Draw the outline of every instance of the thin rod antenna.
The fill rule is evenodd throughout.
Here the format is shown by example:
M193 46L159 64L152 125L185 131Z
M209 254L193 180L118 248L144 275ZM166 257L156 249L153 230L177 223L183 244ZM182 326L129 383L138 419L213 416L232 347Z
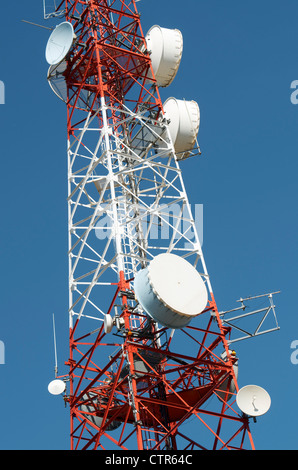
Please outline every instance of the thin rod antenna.
M54 370L55 372L55 377L56 379L58 374L57 357L57 353L56 340L55 323L54 312L53 314L53 330L54 342L54 346L55 362L55 366Z
M255 296L251 296L243 299L244 298L241 298L235 302L241 302L245 301L259 298L268 296L267 297L277 294L278 294L282 291L277 291L275 292L269 293Z
M46 27L42 25L37 24L26 20L20 20L23 22L36 26L46 29L51 30L55 29L54 28Z

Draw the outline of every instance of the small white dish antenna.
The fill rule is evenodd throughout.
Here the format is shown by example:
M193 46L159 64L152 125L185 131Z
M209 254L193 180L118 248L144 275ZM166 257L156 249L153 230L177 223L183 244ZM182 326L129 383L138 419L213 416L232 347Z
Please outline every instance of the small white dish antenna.
M106 314L104 320L104 329L106 334L111 332L114 325L114 320L110 314Z
M263 415L268 411L271 405L271 400L270 396L266 390L261 387L254 385L247 385L239 390L236 397L236 401L238 406L242 412L249 416L255 417Z
M49 393L53 395L58 395L62 394L65 390L66 389L66 385L65 382L59 379L55 379L49 383L48 388Z
M46 58L47 62L51 65L55 65L61 62L66 56L70 50L75 36L72 24L68 22L63 22L57 26L51 34L48 41L46 48Z

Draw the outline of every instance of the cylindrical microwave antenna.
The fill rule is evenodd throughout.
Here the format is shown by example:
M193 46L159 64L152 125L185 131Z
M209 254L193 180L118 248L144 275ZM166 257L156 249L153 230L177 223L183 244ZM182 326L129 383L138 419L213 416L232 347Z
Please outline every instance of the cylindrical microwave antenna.
M191 151L194 148L200 124L200 110L197 102L191 101L181 100L171 97L164 102L164 111L166 116L169 120L169 129L176 153L187 152Z
M189 324L192 319L200 314L205 308L208 301L208 296L204 281L201 276L193 266L186 260L174 254L168 253L157 255L149 264L148 267L138 272L135 279L134 286L137 299L147 314L161 324L170 328L182 328Z
M155 24L148 32L145 39L146 39L147 49L150 54L153 70L158 86L163 87L169 86L173 81L178 71L182 56L183 46L183 40L182 33L177 29L171 29L163 28Z

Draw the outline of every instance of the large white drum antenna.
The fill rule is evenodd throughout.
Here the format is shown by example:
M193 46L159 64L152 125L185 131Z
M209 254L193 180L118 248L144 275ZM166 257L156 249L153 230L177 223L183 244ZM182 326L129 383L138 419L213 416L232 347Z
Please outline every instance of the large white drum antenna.
M163 87L169 86L173 81L178 71L180 65L183 49L183 39L182 34L179 30L175 29L162 28L156 24L147 32L146 39L147 48L151 56L151 59L153 70L158 86ZM152 78L150 71L147 77Z
M182 328L188 325L192 319L201 313L205 308L208 301L208 296L206 287L203 279L196 269L187 261L183 258L171 253L165 253L157 256L150 262L147 268L138 272L135 278L134 285L136 297L139 302L148 315L161 324L170 328Z

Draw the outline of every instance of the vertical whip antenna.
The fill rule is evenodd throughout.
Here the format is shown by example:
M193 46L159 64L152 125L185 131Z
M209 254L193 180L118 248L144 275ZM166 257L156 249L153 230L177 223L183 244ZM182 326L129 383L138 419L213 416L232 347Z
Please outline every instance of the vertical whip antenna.
M55 374L55 378L57 378L58 373L57 358L57 353L56 338L55 325L55 321L54 312L53 315L53 330L54 346L55 364L54 370Z

